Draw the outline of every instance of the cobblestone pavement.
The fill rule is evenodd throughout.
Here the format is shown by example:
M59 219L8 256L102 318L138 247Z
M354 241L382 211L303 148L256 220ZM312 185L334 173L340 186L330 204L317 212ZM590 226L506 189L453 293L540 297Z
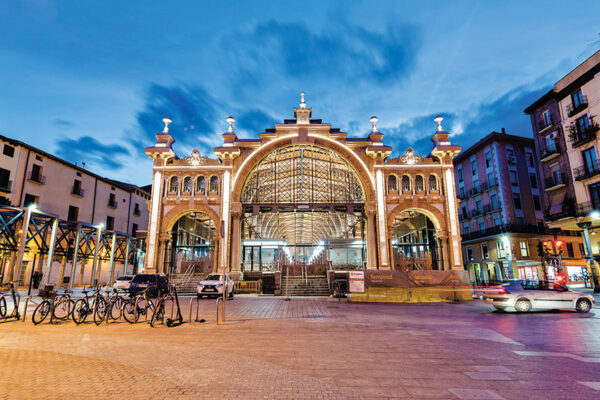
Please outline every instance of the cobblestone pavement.
M200 315L208 322L170 328L118 322L96 327L92 322L77 327L72 323L34 325L30 322L0 322L0 398L146 398L305 399L391 398L441 399L600 399L600 308L595 308L591 313L557 312L522 314L493 312L479 300L460 304L353 304L326 298L294 298L289 302L273 297L236 296L235 300L227 302L226 323L214 325L215 301L200 300ZM187 320L189 299L182 299L182 307Z

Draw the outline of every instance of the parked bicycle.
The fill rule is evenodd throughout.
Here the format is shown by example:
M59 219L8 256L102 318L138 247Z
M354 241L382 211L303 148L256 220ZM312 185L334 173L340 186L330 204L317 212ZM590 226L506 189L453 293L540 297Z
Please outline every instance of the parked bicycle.
M123 314L123 307L125 303L129 300L127 297L123 296L115 289L113 289L112 296L110 292L111 291L107 291L107 295L106 299L107 303L107 308L108 312L106 313L106 317L109 321L111 319L116 320L120 319Z
M11 319L19 320L20 318L19 308L20 298L19 294L15 290L14 284L11 282L9 282L4 284L0 284L0 288L5 287L10 290L10 296L9 298L5 292L0 295L0 320L4 320ZM12 301L13 308L12 312L8 315L7 298Z
M42 322L50 315L50 323L52 323L54 314L54 308L56 296L56 293L53 289L53 285L46 285L44 288L39 290L38 295L43 299L36 307L32 315L32 322L36 325Z
M93 290L93 295L88 296L89 290L83 290L84 297L76 301L72 313L72 318L76 324L80 324L84 322L90 314L91 314L96 325L100 325L106 316L108 308L108 303L101 294L101 288L96 286Z
M123 319L132 324L138 322L140 315L145 316L147 318L153 314L156 308L156 304L152 300L150 296L149 288L147 288L137 295L125 300L122 310Z
M53 318L61 320L66 320L70 318L74 307L75 301L71 298L72 290L65 289L62 294L58 294L55 299L53 306Z

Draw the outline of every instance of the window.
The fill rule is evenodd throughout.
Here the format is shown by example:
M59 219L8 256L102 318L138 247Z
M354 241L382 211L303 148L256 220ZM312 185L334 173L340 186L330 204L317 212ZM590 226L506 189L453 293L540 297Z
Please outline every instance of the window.
M471 161L472 174L473 176L477 175L477 164L476 159L472 160Z
M35 158L37 161L43 161L43 159L40 155L36 155Z
M524 218L522 217L516 217L516 224L519 225L523 225L524 223Z
M521 202L520 194L515 194L517 193L513 194L513 201L515 209L519 209L518 210L522 209Z
M139 203L135 203L134 210L133 214L137 216L140 216L141 214Z
M597 161L595 149L596 148L592 147L584 151L582 151L582 156L584 169L585 173L590 173L598 170L598 166Z
M570 242L568 242L567 241L566 246L568 257L573 258L574 258L574 251L573 244Z
M0 168L0 189L2 189L6 191L10 191L11 187L10 176L10 171L6 169L2 168Z
M462 166L458 166L457 169L458 180L459 182L463 182L463 173Z
M462 212L463 218L465 218L466 219L468 215L467 206L468 205L464 204L462 206Z
M27 207L32 204L38 204L39 197L37 196L26 193L24 198L23 205L25 207Z
M551 115L549 110L545 110L542 114L542 119L544 123L544 127L546 127L552 124L552 120Z
M114 217L110 216L107 216L106 223L106 230L112 231L113 229L114 231Z
M546 147L551 150L553 150L556 148L554 139L557 135L557 132L555 131L545 136Z
M397 191L397 179L395 175L389 175L388 178L388 191L395 192Z
M429 190L432 191L436 191L438 190L437 183L437 179L435 175L430 175L429 178Z
M485 155L485 160L486 168L490 168L492 164L492 159L491 154L490 152L486 152Z
M80 172L76 172L76 174L78 177L82 177L82 173Z
M423 192L424 190L424 181L422 176L421 175L417 175L415 179L415 191L419 192Z
M534 160L532 152L528 152L530 151L526 152L526 158L527 164L529 168L533 168L535 167Z
M67 220L70 221L77 221L78 219L79 208L74 206L69 206Z
M203 194L205 193L205 178L202 176L201 176L197 178L196 183L196 193Z
M576 122L577 133L582 133L586 131L590 126L590 121L588 115L583 115L583 116L577 119Z
M533 197L534 209L538 211L542 210L541 209L540 197L538 195L534 195Z
M81 196L83 195L83 191L81 187L82 182L79 180L75 179L73 183L72 192L73 194Z
M537 219L537 225L538 229L540 232L544 232L545 230L545 225L543 220L541 219Z
M5 144L3 150L3 154L9 157L13 157L15 148L14 147L7 144Z
M495 177L493 172L489 172L491 173L488 173L488 185L490 186L494 186L495 184Z
M507 158L510 158L514 156L514 153L512 149L507 149L506 152Z
M538 187L537 181L537 177L535 173L530 173L529 176L530 184L532 189L537 189Z
M490 195L490 205L492 210L498 209L499 207L497 196L497 195L498 194L494 193Z
M134 224L136 223L132 224L132 229L131 236L135 237L138 229L138 224Z
M465 189L464 187L460 187L459 189L460 197L464 199L466 196Z
M191 177L187 176L189 177L185 177L183 181L183 193L191 193L192 187L192 182Z
M493 223L494 221L494 227L497 227L501 225L501 219L499 215L495 215L497 216L494 216Z
M169 192L172 193L177 193L178 191L178 178L174 176L170 178L169 185Z
M466 235L470 234L470 227L468 223L465 223L463 227L464 233Z
M584 97L580 88L579 90L574 93L571 96L573 105L573 109L574 108L580 107L583 104L585 103Z
M467 246L466 248L467 252L467 260L469 261L473 261L474 259L473 254L473 250L471 246Z
M520 252L522 257L527 257L529 256L527 242L525 241L520 241Z
M481 199L477 199L475 203L475 209L480 212L482 211L482 203Z
M404 175L402 177L402 191L405 192L410 192L411 190L410 176Z
M43 183L42 171L42 167L40 165L34 164L33 164L31 173L30 178L31 181L34 181L39 183Z
M482 257L484 260L488 260L489 258L489 251L487 243L483 243L481 246L482 252Z
M109 196L108 206L113 208L117 208L116 197L114 193L110 193Z
M509 175L511 184L513 186L518 186L518 184L517 175L515 171L509 171Z
M217 176L214 176L210 178L210 184L209 191L212 192L218 192L218 185L219 181Z
M497 241L497 250L498 258L504 258L506 257L505 246L503 241L502 240L498 240L500 241Z
M480 232L481 231L485 231L485 223L483 219L480 219L478 222Z
M590 194L590 198L591 198L594 209L596 209L600 208L600 182L596 183L595 183L588 186Z

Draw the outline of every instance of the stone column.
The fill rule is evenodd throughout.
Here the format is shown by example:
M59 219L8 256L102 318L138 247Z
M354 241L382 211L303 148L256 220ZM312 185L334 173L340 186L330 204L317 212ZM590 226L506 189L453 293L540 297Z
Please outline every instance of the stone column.
M590 268L592 273L592 281L594 288L594 292L600 292L600 285L598 273L598 269L593 259L592 250L589 234L589 228L592 224L589 222L584 222L576 224L583 230L584 246L585 244L586 261Z
M158 257L155 263L155 268L152 270L156 273L166 273L165 268L165 258L167 254L166 249L170 238L168 233L160 233L158 236L159 241L158 250Z
M376 224L375 220L376 208L374 204L367 204L365 208L365 212L367 216L367 233L366 237L367 249L367 268L372 269L378 268L376 252L377 241L375 225Z
M240 280L242 279L242 275L240 259L241 245L241 240L240 219L242 215L242 204L238 202L232 203L231 210L232 223L231 230L231 256L229 262L229 267L233 279Z
M159 260L162 261L159 255L159 231L162 219L161 208L163 185L162 173L155 169L153 178L152 191L150 207L150 212L148 224L147 249L145 268L147 272L158 271L160 267L159 265Z

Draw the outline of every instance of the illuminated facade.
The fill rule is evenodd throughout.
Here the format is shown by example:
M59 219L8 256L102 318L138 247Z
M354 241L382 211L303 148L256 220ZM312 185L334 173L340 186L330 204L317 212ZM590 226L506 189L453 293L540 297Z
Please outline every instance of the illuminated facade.
M223 144L213 150L217 158L204 157L195 149L189 157L179 158L172 148L174 141L168 128L169 120L165 119L165 130L156 135L157 143L144 152L154 160L153 183L147 244L147 268L166 273L187 271L191 269L231 271L238 279L273 273L285 266L322 269L463 269L452 158L462 149L448 141L450 134L441 128L441 117L436 118L438 128L432 138L434 144L430 156L420 157L409 148L403 156L389 158L393 149L382 142L383 136L376 128L377 117L371 118L372 132L365 138L348 138L347 134L318 119L311 119L312 109L307 108L302 94L302 103L294 111L294 117L259 134L257 139L238 139L233 128L234 118L228 118L229 128L223 135Z

